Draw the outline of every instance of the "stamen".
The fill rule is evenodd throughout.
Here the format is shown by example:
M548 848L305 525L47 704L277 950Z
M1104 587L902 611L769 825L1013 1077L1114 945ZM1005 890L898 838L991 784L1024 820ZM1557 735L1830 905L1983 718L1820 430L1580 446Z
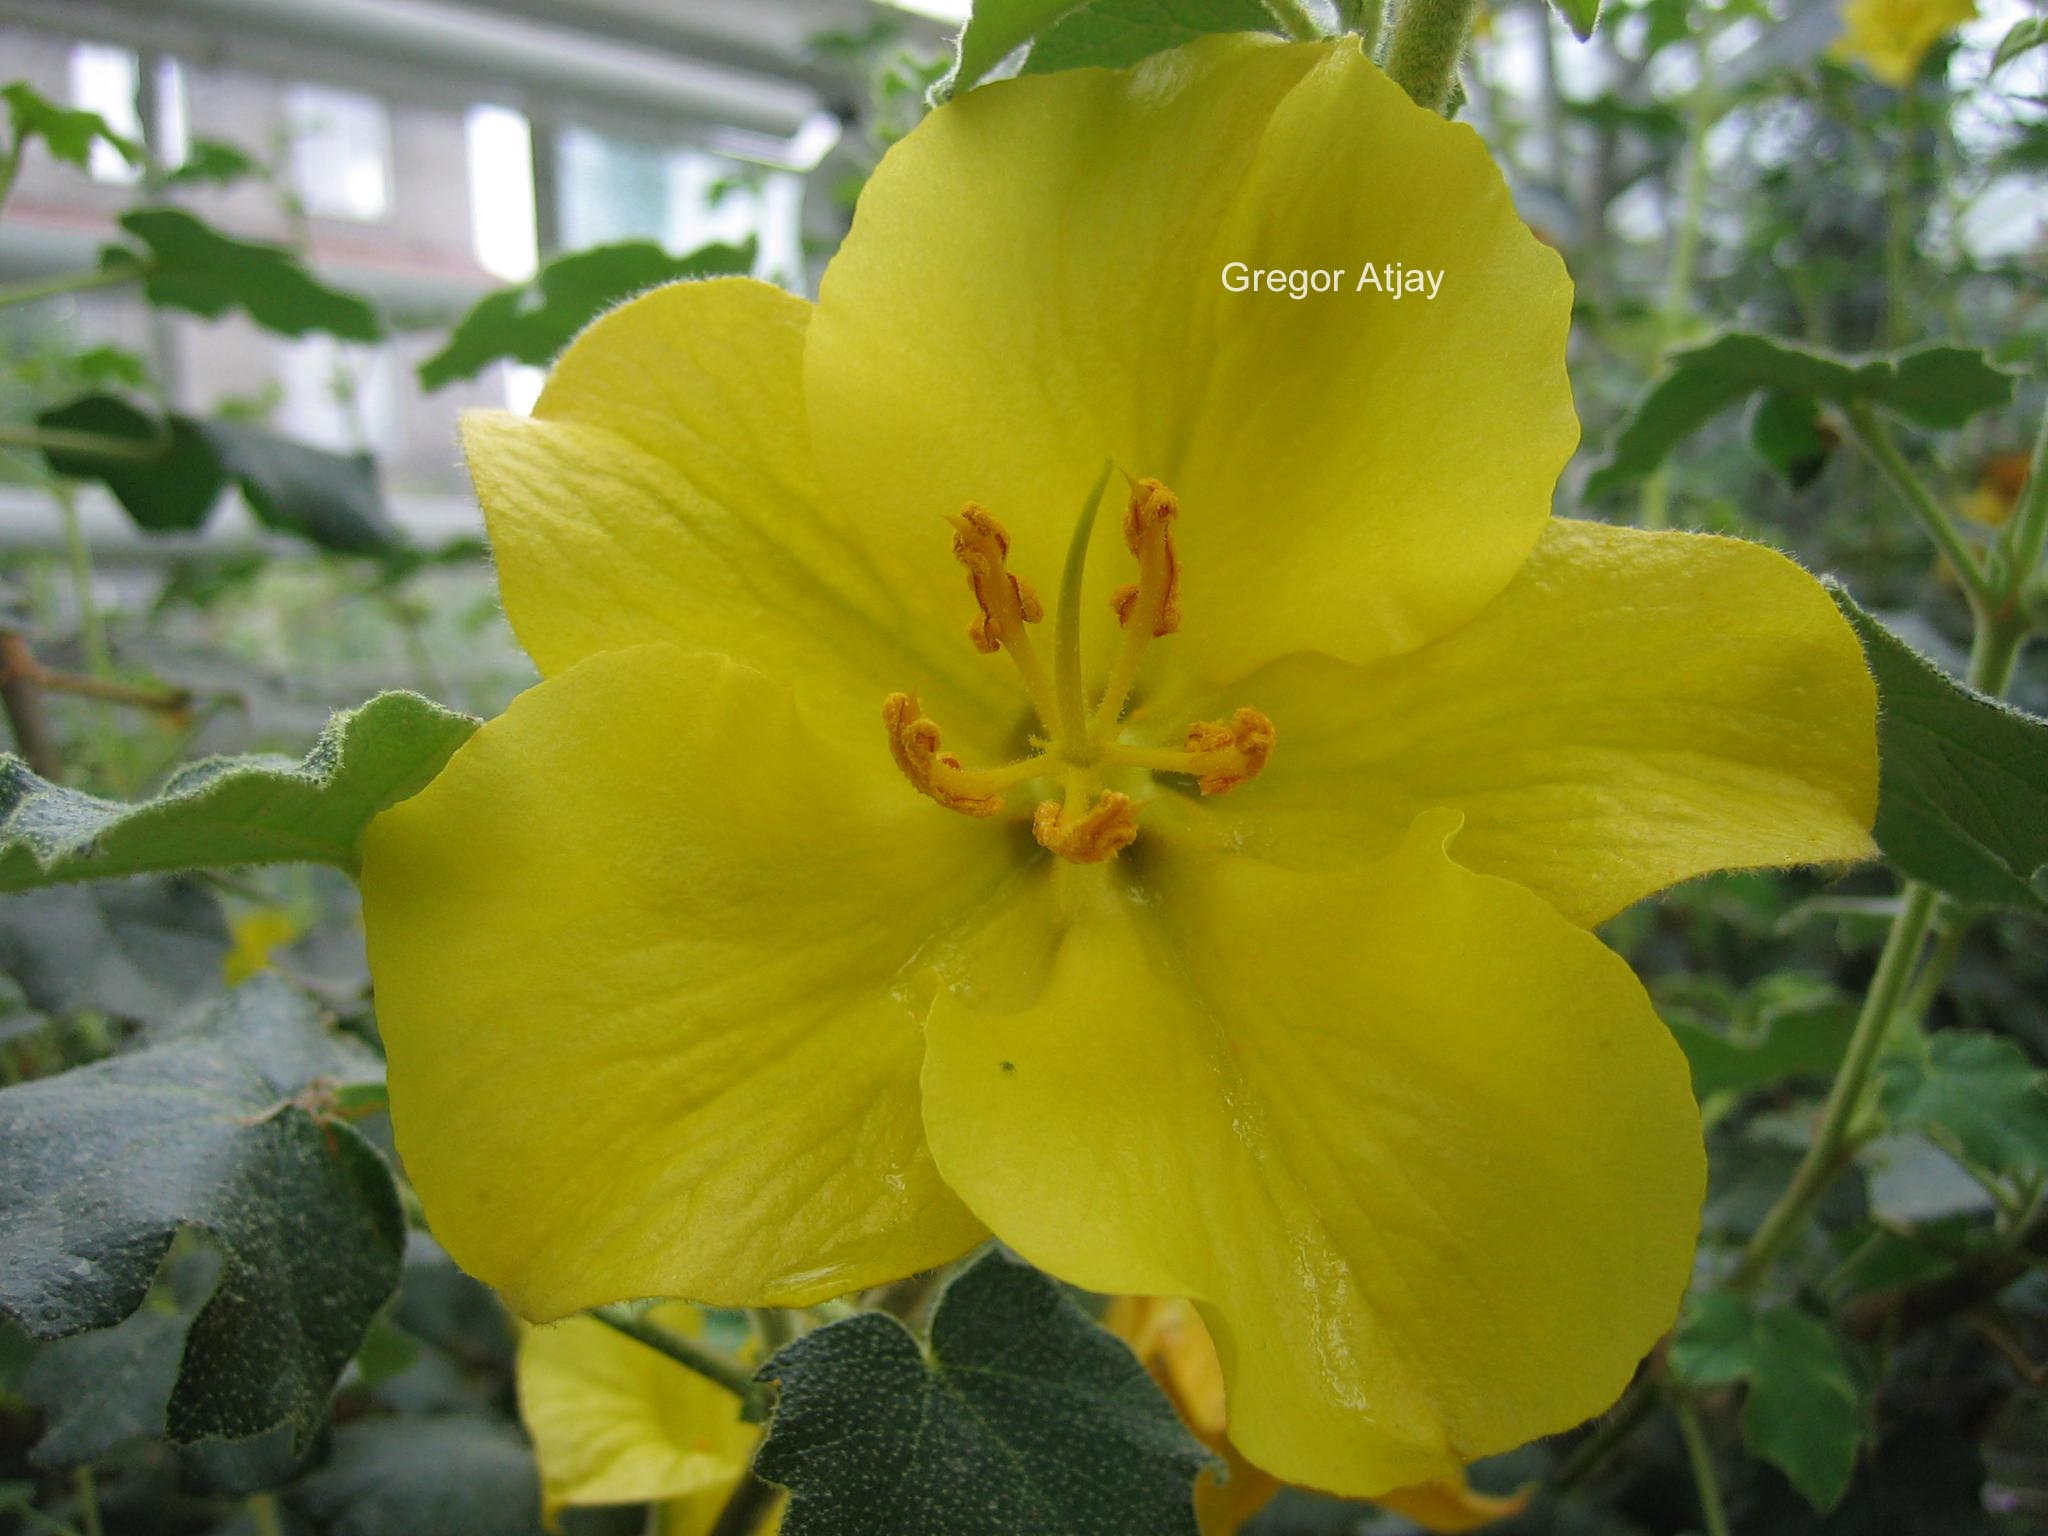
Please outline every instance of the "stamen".
M1041 622L1044 615L1043 605L1027 582L1005 570L1010 543L1006 530L984 507L970 501L957 517L950 519L956 531L952 546L955 557L967 568L970 585L981 611L969 627L969 635L978 651L991 654L1009 640L1022 634L1022 624Z
M1033 833L1038 842L1056 855L1076 863L1096 863L1112 858L1137 838L1139 812L1129 796L1116 791L1102 791L1087 812L1069 821L1064 804L1049 799L1037 805L1033 818Z
M964 769L957 755L940 751L941 737L938 725L922 714L917 696L898 692L886 697L883 713L892 758L911 784L938 803L968 816L983 818L998 814L1005 804L1000 791L1050 772L1054 761L1045 753L993 770Z
M1271 719L1256 709L1239 708L1230 721L1197 722L1188 729L1185 751L1113 745L1104 751L1104 761L1196 777L1198 790L1205 795L1223 793L1252 779L1266 766L1277 738Z
M1149 641L1177 632L1180 626L1180 562L1170 526L1180 515L1176 496L1159 481L1148 477L1132 481L1125 522L1125 543L1139 564L1139 582L1120 586L1110 599L1123 631L1122 642L1090 729L1097 738L1105 736L1115 728L1136 678Z
M1057 731L1052 686L1025 627L1044 619L1043 605L1029 584L1006 570L1010 541L1005 528L983 507L970 501L951 522L955 530L952 553L967 568L969 583L981 612L967 629L972 644L984 654L1004 648L1017 666L1034 708L1048 731Z

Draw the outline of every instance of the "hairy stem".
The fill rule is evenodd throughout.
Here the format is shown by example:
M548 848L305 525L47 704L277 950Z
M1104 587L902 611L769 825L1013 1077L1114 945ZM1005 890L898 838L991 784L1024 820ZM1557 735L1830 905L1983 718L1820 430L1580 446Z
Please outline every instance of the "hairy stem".
M19 284L0 285L0 308L37 300L120 285L141 280L149 274L150 265L141 261L75 272Z
M1478 0L1404 0L1398 9L1386 62L1386 72L1418 105L1441 113L1451 97L1457 70L1479 8Z
M1322 36L1322 31L1300 0L1262 0L1264 7L1280 27L1290 38L1300 41L1314 40Z
M1708 1444L1694 1404L1682 1390L1674 1388L1670 1394L1670 1401L1684 1446L1700 1505L1702 1522L1707 1536L1729 1536L1730 1529Z
M1869 404L1860 402L1847 406L1844 413L1850 435L1943 554L1980 619L1987 613L1995 600L1981 562L1955 523L1905 459L1887 423Z

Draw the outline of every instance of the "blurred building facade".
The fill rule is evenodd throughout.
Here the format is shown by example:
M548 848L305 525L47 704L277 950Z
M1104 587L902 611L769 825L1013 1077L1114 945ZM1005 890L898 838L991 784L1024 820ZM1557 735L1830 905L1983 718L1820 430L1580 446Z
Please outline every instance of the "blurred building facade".
M120 289L76 295L39 318L79 341L108 341L148 358L178 407L250 409L290 434L325 447L376 451L395 499L461 495L453 419L468 405L526 405L538 385L532 370L503 367L425 395L413 369L444 340L448 323L491 287L527 276L546 253L631 237L651 238L679 254L711 240L756 239L759 274L807 291L815 254L837 240L841 212L809 192L839 137L848 87L814 59L813 38L871 27L883 9L867 0L122 0L0 0L0 77L25 79L52 101L94 109L174 168L204 139L232 143L269 167L268 178L178 189L177 200L230 233L297 245L328 280L374 298L394 324L393 338L375 347L270 337L239 319L160 318ZM0 225L0 281L88 266L137 194L134 171L104 149L86 176L37 152L26 162Z

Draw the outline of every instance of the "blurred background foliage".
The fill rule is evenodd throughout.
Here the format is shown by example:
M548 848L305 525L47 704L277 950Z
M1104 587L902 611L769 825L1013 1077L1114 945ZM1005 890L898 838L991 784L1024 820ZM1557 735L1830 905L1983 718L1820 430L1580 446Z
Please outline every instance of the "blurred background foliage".
M956 25L861 0L683 5L462 0L432 27L392 6L4 1L9 149L0 174L0 661L16 748L45 777L116 798L140 795L204 752L304 749L332 711L394 686L487 716L532 679L504 624L453 442L460 407L530 405L544 364L591 314L668 277L743 271L810 292L876 159L946 89ZM1670 362L1729 327L1853 354L1943 343L1979 350L2020 379L2011 399L1942 431L1909 427L1904 452L1979 548L2013 515L2048 371L2048 48L2025 46L2042 13L2002 2L1890 54L1849 49L1837 0L1611 0L1584 41L1544 4L1505 4L1485 14L1465 64L1463 111L1503 161L1525 218L1564 255L1579 288L1571 365L1588 444L1559 489L1561 513L1759 538L1835 574L1913 646L1960 674L1971 630L1965 594L1885 483L1812 399L1769 392L1731 405L1632 478L1599 471L1632 407ZM1990 912L1947 922L1923 1028L1986 1031L2008 1052L1973 1080L2018 1146L1990 1164L1944 1115L1914 1115L1910 1072L1885 1083L1898 1123L1833 1188L1766 1307L1691 1317L1653 1374L1677 1371L1719 1411L1561 1437L1475 1471L1484 1489L1541 1488L1503 1531L1654 1536L1702 1527L1697 1462L1710 1459L1736 1532L2048 1532L2048 1113L2034 1071L2048 1056L2048 946L2038 919ZM514 1326L415 1229L392 1251L400 1288L342 1372L329 1417L248 1440L177 1445L166 1434L180 1352L222 1256L189 1235L175 1242L142 1310L122 1326L43 1346L0 1324L0 1529L89 1532L531 1532L540 1520L533 1461L514 1406ZM1724 1271L1793 1172L1898 896L1877 867L1845 877L1740 874L1692 884L1609 925L1693 1059L1713 1153L1702 1270ZM375 1047L353 887L330 870L274 869L0 897L0 1080L18 1084L167 1042L236 983L267 973ZM1091 57L1090 16L1136 53L1204 28L1260 24L1260 7L1098 5L1009 64L1048 69ZM1412 1530L1401 1516L1288 1491L1247 1527L1263 1536ZM641 1530L639 1509L568 1511L572 1531ZM2014 678L2016 702L2048 711L2048 674L2036 653ZM349 1124L389 1154L374 1094Z

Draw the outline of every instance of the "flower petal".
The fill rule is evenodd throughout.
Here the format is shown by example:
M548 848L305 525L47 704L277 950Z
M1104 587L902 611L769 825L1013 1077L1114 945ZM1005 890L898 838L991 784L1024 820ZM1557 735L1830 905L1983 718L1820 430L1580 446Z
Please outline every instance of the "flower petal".
M1817 582L1780 554L1740 540L1555 521L1514 583L1471 624L1419 652L1361 669L1306 655L1285 659L1218 694L1213 702L1254 705L1273 717L1279 737L1266 773L1244 790L1185 809L1202 832L1290 864L1353 863L1381 856L1419 810L1442 805L1465 813L1458 860L1533 888L1575 921L1590 925L1660 888L1715 869L1867 859L1876 800L1875 688L1854 634Z
M1185 617L1171 663L1221 677L1302 647L1359 659L1413 647L1470 616L1506 583L1536 537L1578 433L1563 362L1572 291L1560 260L1517 219L1500 174L1476 134L1417 107L1346 39L1291 46L1243 37L1210 39L1121 72L1078 70L987 85L940 109L890 151L864 190L851 233L825 274L804 360L817 462L834 498L882 538L922 538L931 518L976 499L1011 528L1014 565L1050 595L1082 497L1106 457L1179 493ZM1224 288L1228 262L1264 269L1345 269L1344 291L1301 299ZM1350 291L1365 263L1442 271L1437 298ZM1092 559L1099 623L1127 564L1116 516L1102 518Z
M924 1120L941 1173L979 1217L1031 1262L1090 1290L1194 1298L1224 1362L1232 1443L1275 1476L1362 1497L1458 1474L1462 1464L1578 1422L1608 1405L1673 1316L1688 1276L1704 1180L1704 1152L1684 1059L1623 962L1526 890L1458 867L1442 848L1456 817L1427 814L1388 860L1355 873L1312 874L1155 844L1140 885L1120 892L1105 880L1069 930L1042 997L1015 1014L982 1014L943 994L928 1017Z
M675 1296L730 1305L801 1304L920 1270L971 1247L982 1231L938 1180L918 1125L919 999L898 996L894 977L916 950L1001 873L998 835L985 824L943 814L905 788L881 751L853 751L814 734L785 690L735 664L653 646L599 654L530 690L475 734L428 789L372 823L362 876L365 916L399 1149L437 1235L455 1258L537 1322L622 1297Z
M562 1507L638 1503L689 1498L715 1514L724 1495L748 1467L761 1430L740 1420L738 1399L662 1354L590 1317L575 1317L524 1332L517 1353L519 1414L533 1442L542 1480L543 1514L551 1524ZM693 1308L674 1304L656 1310L653 1321L693 1336L701 1332L701 1321Z
M487 522L504 602L520 641L547 676L597 651L659 641L732 656L796 687L814 711L833 710L879 740L874 714L889 691L919 690L952 728L969 732L1022 712L1023 696L971 649L963 632L973 609L962 585L938 581L953 574L944 526L932 519L922 560L906 578L820 504L805 431L799 383L809 304L747 278L669 284L617 309L590 326L558 361L532 418L478 411L464 417L464 445Z

